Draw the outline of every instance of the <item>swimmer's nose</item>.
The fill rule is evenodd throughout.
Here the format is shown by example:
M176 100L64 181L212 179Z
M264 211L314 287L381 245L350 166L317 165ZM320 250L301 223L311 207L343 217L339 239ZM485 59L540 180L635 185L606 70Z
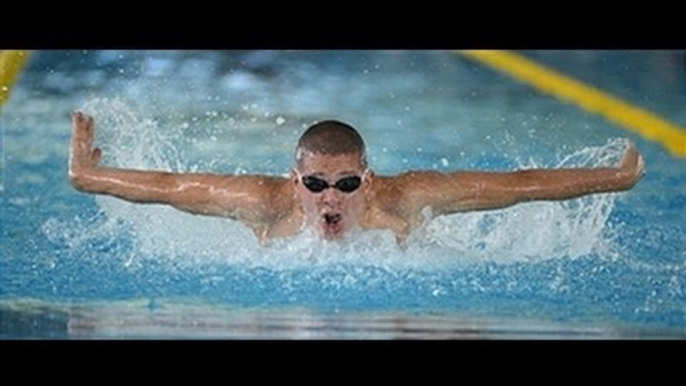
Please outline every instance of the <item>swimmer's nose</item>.
M340 193L337 189L333 189L329 188L331 189L326 189L322 194L322 201L326 204L331 204L339 202L341 200Z

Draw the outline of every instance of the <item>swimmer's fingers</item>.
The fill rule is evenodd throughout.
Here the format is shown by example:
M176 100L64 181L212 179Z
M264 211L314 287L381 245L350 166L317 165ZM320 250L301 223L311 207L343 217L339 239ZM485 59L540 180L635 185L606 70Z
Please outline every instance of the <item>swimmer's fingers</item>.
M630 141L620 163L620 168L623 172L627 174L635 181L639 179L642 175L644 171L645 163L643 158L636 148Z
M94 120L91 116L87 116L86 121L86 145L89 150L92 148L93 140L94 140L95 126Z
M87 154L89 150L86 146L87 138L85 118L81 112L76 111L72 115L72 130L71 153L73 160L79 163L84 158L84 154Z
M93 142L95 127L92 117L87 116L80 112L77 111L72 114L72 127L73 129L71 147L71 161L74 167L80 167L90 165L92 165L94 160L99 160L100 155L96 155L91 152Z
M645 172L645 162L643 157L639 154L639 156L636 171L638 177L640 178Z
M72 135L72 144L75 145L85 146L89 149L92 144L93 138L94 126L93 122L91 118L78 111L75 111L72 116L72 126L73 130Z
M620 169L629 169L634 167L638 163L638 159L640 155L632 142L629 142L620 162Z

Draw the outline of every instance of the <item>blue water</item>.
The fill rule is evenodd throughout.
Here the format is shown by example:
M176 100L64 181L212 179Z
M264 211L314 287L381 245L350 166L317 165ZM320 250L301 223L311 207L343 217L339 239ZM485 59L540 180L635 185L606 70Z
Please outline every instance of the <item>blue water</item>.
M335 52L263 52L52 51L36 53L2 113L2 249L0 253L0 307L26 314L52 306L65 308L124 303L144 314L172 308L181 301L201 305L211 314L213 307L262 310L307 309L328 316L354 312L398 312L416 316L446 314L495 319L551 321L563 326L589 326L683 337L686 332L686 183L686 163L668 154L661 146L450 52ZM561 203L528 203L500 211L459 214L434 220L414 236L407 251L400 250L386 232L371 232L341 243L326 243L306 234L261 248L247 229L228 220L194 216L160 206L133 205L116 199L79 194L69 185L66 174L69 135L69 113L78 107L96 116L105 165L159 170L283 174L290 169L294 144L305 126L322 117L347 120L360 129L368 144L371 166L379 174L393 174L410 168L446 171L458 169L507 170L528 167L601 166L617 162L627 138L636 143L647 163L645 178L630 192L592 196ZM682 52L570 52L526 52L530 57L655 112L678 124L686 123L686 75ZM11 322L8 316L0 331L2 337L25 336ZM31 331L32 336L55 337L49 327Z

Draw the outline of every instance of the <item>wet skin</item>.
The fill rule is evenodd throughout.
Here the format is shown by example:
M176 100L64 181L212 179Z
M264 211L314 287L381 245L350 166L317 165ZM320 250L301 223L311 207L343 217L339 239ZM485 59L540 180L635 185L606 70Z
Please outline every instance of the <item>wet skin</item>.
M69 177L74 187L81 192L109 195L133 202L165 204L190 213L226 217L239 221L250 227L262 244L273 238L296 235L307 227L314 227L322 238L329 240L340 239L354 228L391 230L401 245L408 235L425 221L424 209L429 207L432 217L467 211L497 209L532 200L565 200L589 194L628 190L638 182L644 172L644 160L633 145L629 144L617 167L561 169L539 169L502 172L457 171L446 173L431 171L410 171L393 176L378 176L366 168L361 154L326 155L306 152L288 177L256 175L224 175L204 173L174 173L99 167L102 151L93 147L95 126L94 119L76 111L72 117L72 137L69 162ZM301 180L306 176L314 176L332 185L344 177L363 176L360 188L348 193L332 188L316 193L307 189Z

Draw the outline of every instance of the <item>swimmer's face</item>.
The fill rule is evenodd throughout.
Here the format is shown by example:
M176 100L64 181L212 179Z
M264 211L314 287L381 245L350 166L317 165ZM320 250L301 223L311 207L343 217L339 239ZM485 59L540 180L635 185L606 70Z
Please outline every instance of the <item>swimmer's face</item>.
M338 239L358 223L365 209L366 199L370 189L372 176L370 172L365 173L366 169L360 155L355 153L335 156L312 153L303 154L296 171L292 175L293 182L296 186L296 192L302 204L307 224L314 227L324 239Z

